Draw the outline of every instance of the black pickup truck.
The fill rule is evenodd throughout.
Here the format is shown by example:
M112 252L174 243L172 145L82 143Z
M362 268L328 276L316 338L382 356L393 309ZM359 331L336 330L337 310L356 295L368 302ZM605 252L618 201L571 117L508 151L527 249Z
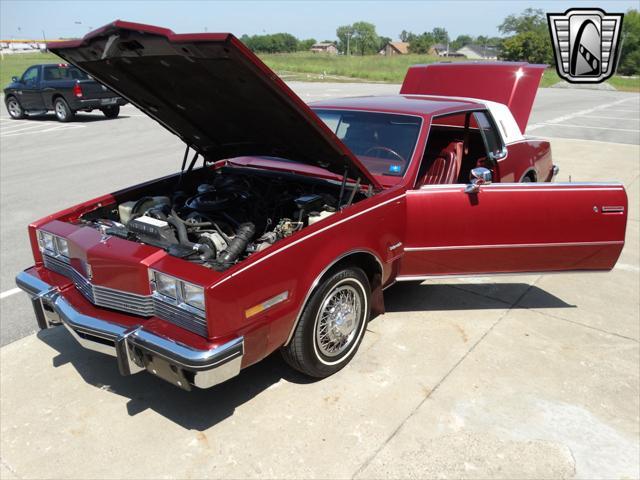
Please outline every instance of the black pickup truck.
M107 118L116 118L122 105L126 104L125 100L109 89L97 82L84 72L74 66L65 64L41 64L29 66L20 78L13 76L12 81L4 90L6 107L11 117L15 119L20 119L26 116L33 116L40 115L53 110L58 120L62 122L72 121L76 112L100 109Z

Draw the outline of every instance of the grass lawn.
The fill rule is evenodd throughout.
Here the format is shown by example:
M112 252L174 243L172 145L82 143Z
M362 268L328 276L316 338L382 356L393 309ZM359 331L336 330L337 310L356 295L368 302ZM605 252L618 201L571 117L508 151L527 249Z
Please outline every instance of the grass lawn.
M351 56L316 54L305 52L299 52L288 54L267 54L261 55L262 60L279 75L286 80L319 81L361 81L391 83L401 83L409 66L416 64L438 62L442 58L425 55L402 55L386 57L377 55L365 56ZM0 61L0 84L3 88L9 83L12 76L20 76L28 66L38 63L57 63L60 57L47 53L5 55ZM640 77L624 77L616 76L608 81L615 89L623 91L640 92ZM548 87L561 81L554 69L547 69L541 83L541 87ZM460 61L451 57L450 61Z

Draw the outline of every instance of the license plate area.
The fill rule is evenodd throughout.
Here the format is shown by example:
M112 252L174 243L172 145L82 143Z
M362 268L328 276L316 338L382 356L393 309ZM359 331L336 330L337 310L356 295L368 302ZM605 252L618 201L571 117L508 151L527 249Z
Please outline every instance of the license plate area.
M191 391L191 385L186 376L183 370L160 357L145 354L143 357L144 364L148 372L185 390Z
M104 98L106 99L101 99L101 105L112 105L116 104L117 100L117 98Z

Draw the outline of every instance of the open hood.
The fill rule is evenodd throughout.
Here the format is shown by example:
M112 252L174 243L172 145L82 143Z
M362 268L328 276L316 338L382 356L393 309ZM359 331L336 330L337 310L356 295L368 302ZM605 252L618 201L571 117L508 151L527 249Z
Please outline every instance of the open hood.
M362 183L380 188L375 179L341 141L334 134L285 83L233 35L225 33L174 34L171 30L128 22L116 21L88 34L81 40L50 43L47 49L82 69L119 94L174 133L210 161L243 156L266 156L279 157L324 168L341 175L345 173L352 178L360 178Z
M439 96L472 98L497 102L504 104L509 108L522 133L525 131L538 87L546 65L530 64L523 62L461 62L459 63L444 63L424 65L416 65L409 68L400 91L401 94L418 94Z

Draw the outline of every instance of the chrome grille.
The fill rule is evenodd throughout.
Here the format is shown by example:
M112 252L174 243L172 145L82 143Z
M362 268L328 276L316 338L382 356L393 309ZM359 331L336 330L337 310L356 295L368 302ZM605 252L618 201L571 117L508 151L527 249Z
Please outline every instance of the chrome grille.
M199 335L207 337L208 333L207 323L205 319L176 306L153 297L131 293L91 284L86 278L65 261L45 254L43 256L44 266L48 269L60 274L72 280L78 291L94 305L146 317L156 316L160 318Z
M71 279L80 293L88 300L95 305L141 316L149 317L154 315L153 303L150 296L140 295L91 284L88 280L70 265L59 259L48 255L43 255L44 264L46 268L65 276Z
M156 316L172 323L192 332L205 337L208 335L208 332L206 319L199 317L183 309L154 297L153 300L153 304Z

